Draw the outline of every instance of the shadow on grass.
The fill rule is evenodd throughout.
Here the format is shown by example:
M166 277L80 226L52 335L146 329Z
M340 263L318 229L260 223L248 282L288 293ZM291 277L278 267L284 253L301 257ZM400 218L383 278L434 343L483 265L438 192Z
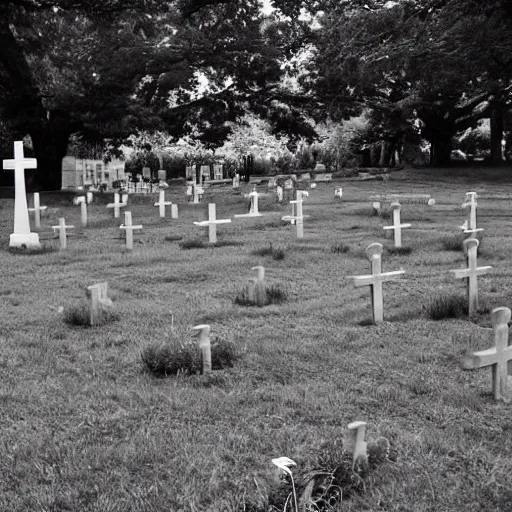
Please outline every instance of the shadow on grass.
M180 248L185 250L189 249L202 248L225 247L226 246L242 246L243 242L238 241L220 240L214 243L211 243L202 239L190 239L179 243Z

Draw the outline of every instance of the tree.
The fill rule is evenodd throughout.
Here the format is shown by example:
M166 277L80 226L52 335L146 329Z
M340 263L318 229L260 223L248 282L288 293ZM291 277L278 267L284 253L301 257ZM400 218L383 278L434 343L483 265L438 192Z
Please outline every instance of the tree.
M173 2L157 0L9 0L0 4L0 115L15 138L30 134L35 155L38 160L37 185L44 189L58 189L61 183L61 158L65 156L70 134L77 133L87 141L102 141L106 136L115 147L137 129L162 130L177 138L185 133L196 133L212 148L219 145L229 132L224 121L237 119L254 105L267 113L272 111L271 99L279 96L280 64L290 47L273 22L264 24L257 0L181 0ZM200 76L208 77L208 86L201 91Z

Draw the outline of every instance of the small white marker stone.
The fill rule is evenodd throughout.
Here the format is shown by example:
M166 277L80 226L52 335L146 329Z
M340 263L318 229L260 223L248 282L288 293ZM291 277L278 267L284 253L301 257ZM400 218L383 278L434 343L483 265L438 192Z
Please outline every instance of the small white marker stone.
M365 440L366 422L360 421L350 423L347 427L347 430L345 436L346 439L345 446L346 451L352 455L353 459L353 464L352 469L359 465L360 466L365 466L368 460L367 451L367 444Z
M212 370L211 349L210 332L210 325L204 324L192 327L192 329L199 332L198 343L202 353L202 373L203 375L211 372Z

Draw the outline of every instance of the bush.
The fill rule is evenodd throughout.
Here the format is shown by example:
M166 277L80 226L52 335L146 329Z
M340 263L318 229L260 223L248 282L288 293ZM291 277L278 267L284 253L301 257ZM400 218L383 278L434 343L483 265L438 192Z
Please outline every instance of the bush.
M281 260L285 258L285 250L283 249L273 247L272 243L267 247L265 247L252 251L252 255L264 257L265 256L271 256L275 260Z
M393 255L408 255L412 253L413 248L409 246L405 246L403 247L386 247L386 250L388 254Z
M350 246L346 244L342 243L336 243L338 244L333 244L331 247L331 252L336 253L346 253L350 251Z
M428 308L428 317L433 320L440 320L452 318L464 318L468 316L468 309L469 307L467 298L459 295L450 295L448 296L439 296L434 298L431 302Z
M72 326L83 327L91 327L90 321L91 319L90 303L83 301L78 304L72 305L65 308L63 312L65 323ZM114 311L110 309L103 309L100 322L95 325L102 325L119 320L119 315Z

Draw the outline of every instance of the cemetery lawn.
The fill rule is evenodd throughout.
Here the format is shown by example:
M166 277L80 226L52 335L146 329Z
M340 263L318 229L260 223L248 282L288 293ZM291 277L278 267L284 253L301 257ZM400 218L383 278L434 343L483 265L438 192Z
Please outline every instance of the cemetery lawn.
M0 510L8 512L48 511L105 512L158 511L267 511L270 493L277 488L273 457L287 456L296 462L295 475L320 466L318 460L336 456L328 447L341 439L348 422L366 420L368 441L385 436L391 443L390 458L371 471L361 492L345 497L339 511L512 511L512 406L494 400L491 393L491 370L463 371L460 364L464 353L493 347L489 312L496 306L512 307L512 200L478 200L478 227L485 228L478 263L494 269L479 279L480 307L487 311L470 323L466 318L430 320L427 312L434 297L465 296L465 284L449 271L466 265L462 250L447 250L447 240L462 240L459 227L466 218L461 206L466 192L512 193L509 170L397 171L389 181L319 184L304 201L304 240L296 240L295 228L280 221L292 208L275 204L274 195L260 198L260 218L235 220L217 227L218 240L236 244L184 249L180 243L208 236L208 230L192 224L207 217L207 201L216 202L219 220L247 212L248 200L230 190L208 191L203 204L191 205L178 195L179 220L158 219L157 196L129 197L133 223L145 226L134 234L134 251L125 251L119 220L105 206L113 197L99 195L89 209L89 228L80 228L80 210L65 193L41 193L41 204L50 207L50 217L43 218L40 236L47 248L59 244L49 236L60 215L77 228L66 251L27 255L10 253L7 246L13 223L13 200L0 199L1 330L0 335ZM210 323L212 335L235 340L242 356L232 367L204 375L153 377L141 364L141 351L149 345L179 338L186 343L191 326ZM382 228L391 222L372 215L371 193L431 193L436 206L402 204L402 222L413 224L402 233L403 245L411 247L410 254L383 253L383 271L406 270L404 277L384 284L384 323L372 326L370 288L356 288L349 276L368 274L370 266L363 250L374 241L393 247ZM106 280L119 320L100 327L88 328L67 325L58 309L82 303L86 286ZM259 308L234 304L235 295L254 273L255 265L265 265L267 284L281 284L288 294L287 301ZM252 253L270 246L285 251L282 259ZM343 186L343 201L334 198L334 187Z

